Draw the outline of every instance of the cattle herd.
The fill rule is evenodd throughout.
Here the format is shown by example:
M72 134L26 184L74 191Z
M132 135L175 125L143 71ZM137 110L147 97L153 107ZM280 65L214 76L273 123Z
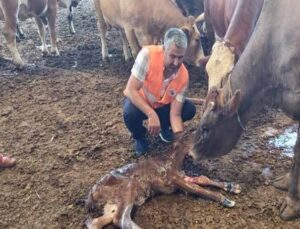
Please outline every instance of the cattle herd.
M185 62L198 66L205 65L208 78L208 89L202 116L197 130L193 137L190 153L194 159L216 157L229 153L237 143L251 115L264 105L275 105L281 108L283 112L296 121L300 121L300 0L292 0L188 0L93 0L100 37L102 60L109 59L106 36L107 30L113 27L119 30L122 43L124 57L126 61L135 57L143 45L161 43L165 31L171 27L181 28L187 35L189 43L185 58ZM56 33L56 20L59 7L68 8L69 31L74 34L75 30L72 19L74 7L86 2L78 0L0 0L0 20L4 21L3 34L14 63L18 69L27 68L18 51L16 39L23 37L22 29L22 21L30 17L34 17L41 40L43 53L48 54L48 49L46 44L45 31L48 27L51 38L51 55L59 55ZM274 186L287 191L286 198L280 206L279 216L284 220L291 220L300 216L300 129L298 128L297 142L294 148L294 162L291 169L284 175L274 181ZM98 228L112 222L123 228L139 228L130 218L131 210L135 202L119 196L126 203L119 207L123 209L116 214L115 203L109 203L104 211L104 218L99 218L89 225L93 228ZM203 33L214 43L209 56L204 55L201 40ZM103 182L105 191L113 183L115 178L108 175ZM176 181L178 186L197 193L194 186L185 187L181 176ZM219 201L224 205L230 205L230 201L218 195L208 196L213 199ZM95 186L93 201L101 196L100 192ZM122 177L120 186L128 184L128 178ZM137 184L133 185L134 181L131 185L136 189L142 188ZM92 193L88 200L90 205ZM221 187L226 190L223 183Z

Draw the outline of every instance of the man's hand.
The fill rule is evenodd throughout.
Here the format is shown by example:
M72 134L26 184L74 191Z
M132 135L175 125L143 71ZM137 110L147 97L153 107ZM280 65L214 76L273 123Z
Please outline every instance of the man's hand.
M149 113L148 116L148 132L153 136L157 136L159 133L161 128L160 125L160 121L158 116L154 110L153 112Z

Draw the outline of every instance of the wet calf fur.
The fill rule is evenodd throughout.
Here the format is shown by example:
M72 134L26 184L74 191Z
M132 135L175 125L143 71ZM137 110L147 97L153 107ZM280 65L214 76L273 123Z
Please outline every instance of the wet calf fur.
M194 177L187 177L181 169L184 158L188 151L187 147L184 143L184 139L181 135L177 134L176 139L171 148L170 152L158 157L153 157L139 161L139 162L126 165L107 174L96 184L94 185L89 194L86 203L86 207L89 212L101 207L103 212L102 216L93 219L89 218L87 222L88 228L96 229L112 223L117 226L124 229L128 228L140 228L131 218L131 213L132 209L135 205L139 206L143 204L149 196L158 193L170 194L177 189L183 190L189 193L198 194L221 203L224 207L234 207L235 202L228 199L220 193L209 190L199 186L213 186L235 194L239 193L241 190L240 186L232 183L213 181L204 176Z

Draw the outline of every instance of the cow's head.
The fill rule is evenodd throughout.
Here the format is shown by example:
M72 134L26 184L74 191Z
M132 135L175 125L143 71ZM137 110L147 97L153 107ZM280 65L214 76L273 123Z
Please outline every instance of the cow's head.
M235 55L233 47L232 47L228 45L224 42L216 41L214 45L213 46L211 55L206 65L206 70L208 77L208 85L209 89L213 87L222 88L228 77L231 73L235 63Z
M185 25L180 28L186 33L188 40L188 48L186 52L184 60L188 63L198 66L200 66L203 59L205 59L204 53L201 44L200 33L197 27L195 19L193 16L188 16Z
M223 89L212 88L208 94L204 111L203 115L200 121L200 124L195 134L191 154L195 159L215 157L227 154L234 146L238 140L242 132L242 126L237 112L240 102L240 91L238 90L234 93L232 97L226 101L225 101Z

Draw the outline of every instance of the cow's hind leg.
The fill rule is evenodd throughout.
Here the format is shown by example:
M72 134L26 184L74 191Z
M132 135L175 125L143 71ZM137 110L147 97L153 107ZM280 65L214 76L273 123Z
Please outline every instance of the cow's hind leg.
M107 225L112 223L114 218L116 214L118 209L116 204L111 204L107 203L104 207L104 214L100 217L93 219L88 219L88 221L86 223L88 229L100 229Z
M230 182L220 182L212 180L205 176L191 177L187 176L183 179L185 179L185 181L197 184L203 186L211 186L219 188L231 193L238 194L241 192L241 186L238 184L237 184Z
M126 35L124 31L121 31L121 35L123 47L123 51L125 59L125 61L127 61L131 59L132 57L129 47L128 41L127 40Z
M140 48L139 43L134 30L133 28L124 28L124 29L128 43L129 43L132 53L132 54L135 59L137 55L140 50Z
M101 45L102 55L102 59L105 61L107 61L109 58L106 39L107 26L104 19L101 8L100 4L100 0L94 0L95 9L97 21L97 25L100 33Z
M296 144L294 148L294 163L293 167L291 171L291 182L289 187L289 191L288 195L283 202L280 209L280 217L284 220L290 220L300 216L300 124L299 122Z
M48 0L48 9L47 14L49 25L50 34L51 40L51 53L56 56L59 56L59 52L57 47L57 43L56 30L55 32L56 26L57 8L57 0Z
M35 17L35 19L38 29L39 34L41 41L41 45L42 43L41 48L42 52L44 55L48 54L48 50L46 42L45 33L45 27L41 19L37 17Z

